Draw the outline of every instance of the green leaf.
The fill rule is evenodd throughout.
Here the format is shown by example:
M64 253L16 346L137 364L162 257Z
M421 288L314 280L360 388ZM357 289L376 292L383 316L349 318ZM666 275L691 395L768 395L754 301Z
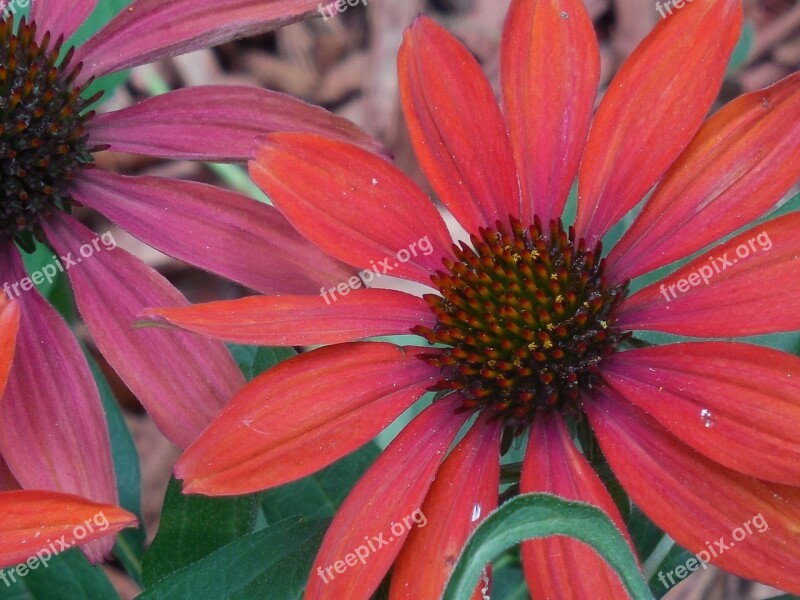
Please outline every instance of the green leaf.
M292 347L262 347L233 344L227 345L239 367L242 371L248 381L256 377L268 369L282 361L297 355L297 353Z
M142 565L146 535L141 509L141 479L138 453L117 401L107 381L96 362L89 354L85 353L99 390L108 422L114 468L121 506L139 518L139 528L127 528L117 535L114 553L134 580L140 585L142 584Z
M572 537L593 547L619 575L623 584L633 600L654 600L638 569L637 562L624 538L609 517L601 510L591 505L569 501L547 494L526 494L512 499L486 518L470 537L448 583L442 600L459 600L470 597L486 565L503 551L524 540L560 535Z
M76 313L74 298L66 274L61 270L61 265L53 251L49 246L37 242L34 253L29 253L19 249L27 272L32 279L39 293L51 303L67 321L73 321ZM27 293L18 287L21 293ZM6 282L13 286L14 282ZM16 291L12 286L12 292Z
M0 577L0 600L51 600L55 598L59 600L110 600L119 598L101 567L92 566L79 549L75 548L54 557L46 566L40 565L37 569L29 571L24 577L20 577L13 569L2 569Z
M656 598L660 599L668 593L677 585L699 568L700 562L693 554L677 545L673 544L669 549L663 559L653 570L652 576L649 579L648 583ZM675 571L678 566L684 567L685 573L682 578L678 577ZM693 563L689 563L690 559L694 559Z
M115 16L130 4L132 0L103 0L98 2L96 8L83 24L70 39L68 45L80 46L103 27ZM82 95L89 98L99 91L103 91L105 100L121 85L127 80L130 71L126 70L103 77L94 82Z
M230 498L215 498L181 494L180 483L173 478L168 487L163 507L160 528L144 559L143 579L145 586L149 587L176 571L208 556L218 549L253 531L258 513L259 496L253 495Z
M755 29L751 23L746 22L743 27L740 39L731 57L728 67L727 73L729 74L735 71L746 62L754 44L755 38Z
M310 518L332 517L338 509L352 488L381 452L375 444L370 443L358 451L340 460L319 472L303 479L271 490L263 495L262 508L267 522L275 522L291 516Z
M314 559L330 520L309 520L294 518L270 526L262 530L234 541L208 556L173 573L139 596L136 600L249 600L253 598L268 598L272 600L300 600Z

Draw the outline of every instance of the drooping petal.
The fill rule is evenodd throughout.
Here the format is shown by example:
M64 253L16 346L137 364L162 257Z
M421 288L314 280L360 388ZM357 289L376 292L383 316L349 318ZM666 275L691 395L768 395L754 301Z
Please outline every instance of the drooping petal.
M604 368L604 380L630 402L643 410L684 443L727 467L758 478L788 485L800 486L800 435L796 424L800 422L800 358L768 348L736 343L709 342L668 345L619 353Z
M94 233L72 218L59 212L44 225L48 239L59 254L75 261L74 265L65 264L80 312L100 351L147 410L163 434L175 444L185 447L210 423L222 407L244 384L243 376L223 344L187 332L134 328L137 318L146 307L162 305L187 306L188 302L170 283L155 271L120 248L103 246Z
M53 548L60 551L67 547L82 545L100 538L108 538L113 543L113 535L126 527L137 524L137 517L114 505L94 502L77 496L44 491L25 491L0 492L0 514L4 515L0 523L0 567L13 566L35 556L39 566L47 566L54 555Z
M440 598L469 535L498 504L501 426L498 421L491 422L485 417L480 417L444 462L439 470L421 509L427 521L424 527L420 526L412 530L393 566L389 596L393 600L417 600L423 598ZM485 597L482 591L487 584L480 581L473 600L481 600Z
M355 486L335 516L315 560L304 600L359 600L371 597L399 552L411 528L427 526L427 516L421 507L446 451L469 415L458 411L462 401L448 398L434 403L411 421L402 431ZM337 561L348 560L347 555L357 553L364 558L347 567L345 571L336 570Z
M19 302L9 300L5 294L0 294L0 398L5 388L15 353L16 341L20 321Z
M20 304L20 321L14 359L5 392L0 403L0 450L13 475L23 488L49 490L80 495L98 502L117 504L117 492L107 423L98 391L85 357L68 326L51 305L39 295L28 278L18 252L12 244L4 244L0 258L0 275ZM84 548L90 559L97 562L110 551L114 540L101 540Z
M177 90L145 100L130 107L96 116L87 125L90 145L108 145L110 150L178 159L216 161L246 161L250 159L256 138L275 131L297 131L315 133L355 144L375 153L385 153L380 143L369 136L351 122L285 94L249 86L198 86Z
M417 359L414 353L390 344L362 342L324 347L280 363L249 383L228 405L214 422L184 454L176 466L176 476L185 481L184 492L210 495L234 495L263 490L301 478L319 470L367 443L421 396L434 382L439 371Z
M522 221L530 224L534 213L546 224L552 219L560 217L576 175L587 137L600 77L600 56L592 22L581 0L514 0L509 8L501 45L501 63L504 111L513 147L522 194Z
M767 89L742 96L729 104L706 122L690 145L667 173L635 222L611 252L607 260L609 273L618 281L632 278L685 257L747 224L764 214L800 179L800 73L796 73Z
M566 499L589 503L599 507L611 518L633 547L620 512L604 485L584 456L576 449L562 416L556 414L551 417L539 418L532 426L519 486L522 493L544 492L554 494ZM561 600L582 600L589 598L600 600L616 600L628 597L617 575L591 547L575 540L561 536L522 542L522 557L526 580L534 598L557 598Z
M742 22L741 0L708 0L687 5L659 23L654 30L629 57L611 83L595 116L579 173L579 194L576 230L591 245L602 237L614 223L631 210L645 195L689 143L699 128L717 96L732 52L739 38Z
M159 308L146 310L144 315L161 322L215 338L242 344L273 346L297 346L348 342L374 336L407 334L413 326L422 325L432 328L437 320L424 299L398 291L378 289L361 289L361 280L355 277L343 288L348 294L344 296L332 296L326 289L324 295L304 296L257 296L228 301L221 301L181 308Z
M183 54L236 39L256 35L313 15L323 4L316 0L201 0L135 0L129 7L123 10L102 29L76 51L75 62L85 64L78 83L113 72L156 61L161 58Z
M507 224L509 215L520 218L520 193L511 146L502 115L491 87L476 60L465 47L448 32L429 18L421 16L404 32L404 40L398 55L398 71L401 100L413 146L421 166L437 195L467 231L477 234L480 226L494 227L497 220Z
M617 477L634 502L661 528L681 546L724 569L747 579L757 580L795 594L800 593L800 546L796 543L800 532L800 488L768 483L728 469L686 446L637 408L606 388L597 392L598 400L586 402L586 408L603 451Z
M665 278L641 290L626 300L620 307L617 326L630 330L645 329L698 337L737 337L800 329L800 296L797 276L800 266L800 238L796 235L800 224L800 213L795 212L755 227L712 249Z
M336 285L353 275L352 269L330 257L303 238L274 208L232 192L204 184L157 177L129 177L89 169L77 179L70 190L74 198L100 212L144 242L176 258L218 274L264 293L317 293L321 284Z
M61 36L68 38L73 34L93 11L97 4L97 0L32 0L30 4L30 20L37 25L37 38L41 39L48 30L51 34L51 39L56 40ZM20 6L23 4L15 0L11 0Z
M250 162L250 172L253 179L269 196L298 231L332 256L347 263L380 275L386 274L409 279L430 285L430 273L442 267L442 258L451 256L452 241L444 222L430 199L406 176L390 163L358 147L310 134L276 133L268 136L256 151L255 159Z

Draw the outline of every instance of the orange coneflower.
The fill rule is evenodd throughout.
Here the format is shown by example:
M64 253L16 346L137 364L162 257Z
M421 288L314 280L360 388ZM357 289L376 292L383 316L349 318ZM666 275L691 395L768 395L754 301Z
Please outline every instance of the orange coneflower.
M402 103L417 156L436 193L469 235L469 242L455 245L431 201L394 166L352 145L308 134L273 134L263 140L250 171L295 228L334 257L363 269L424 239L426 251L391 262L392 274L434 289L422 297L392 290L342 288L335 301L317 296L259 297L151 313L175 325L229 340L270 345L328 345L280 364L248 385L182 457L176 471L189 492L223 496L261 490L306 476L368 442L428 389L441 395L404 429L357 484L335 517L315 563L305 598L369 599L393 563L390 598L438 599L468 533L498 504L500 440L528 435L520 491L553 493L600 506L624 530L619 510L586 456L597 443L630 498L678 543L695 553L758 516L769 524L768 532L750 536L711 559L726 570L797 593L800 589L800 358L744 343L705 341L639 348L631 333L647 329L700 337L731 337L799 329L797 213L776 218L719 245L649 287L630 295L629 280L693 254L768 212L795 183L800 172L800 75L736 100L705 122L741 30L742 8L737 0L693 2L659 24L624 64L592 117L600 60L591 22L580 0L513 0L502 44L502 111L476 61L451 35L428 19L419 18L406 33L399 57ZM590 548L567 538L523 543L524 570L534 598L615 599L626 597L616 576ZM631 228L604 259L600 239L660 181ZM412 331L428 341L411 347L357 340ZM428 524L389 538L390 527L420 508ZM577 175L578 211L573 227L562 226L565 203ZM384 538L365 564L344 558L383 532ZM467 432L448 455L461 427L476 415Z

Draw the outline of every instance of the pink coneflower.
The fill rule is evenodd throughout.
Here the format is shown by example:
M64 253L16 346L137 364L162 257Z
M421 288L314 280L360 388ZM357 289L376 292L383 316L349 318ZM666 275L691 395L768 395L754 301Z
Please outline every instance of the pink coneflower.
M22 490L0 491L0 514L4 515L0 523L0 568L17 564L36 556L39 561L51 559L55 553L72 546L85 544L104 537L110 538L121 529L136 523L136 517L116 506L99 504L76 496L45 491ZM0 295L0 395L4 392L14 355L15 343L19 327L19 305ZM0 570L0 577L7 587L13 582L12 576ZM0 459L0 485L7 476L4 465ZM88 529L85 523L92 523L96 519L97 526Z
M81 314L101 352L172 442L187 446L244 382L225 345L176 332L133 330L133 320L146 306L187 303L180 293L151 268L89 230L69 214L74 204L90 206L145 242L166 253L259 290L309 291L347 275L351 270L304 240L275 209L213 186L153 177L127 177L92 169L93 151L106 148L161 157L218 161L243 161L249 156L255 135L286 128L324 133L374 149L378 148L349 123L284 95L242 87L199 87L170 93L117 112L95 116L82 93L91 79L162 58L262 32L316 13L317 0L136 0L78 49L69 48L68 39L95 8L97 0L32 0L29 22L0 17L0 275L6 294L18 299L22 312L16 355L0 410L0 453L21 487L74 493L100 502L115 503L117 499L106 422L98 391L80 347L63 319L31 286L17 246L30 250L34 238L49 245L67 270ZM45 279L42 272L30 275L36 284ZM94 560L102 553L89 551Z
M513 0L502 39L502 109L473 56L444 29L422 17L406 32L399 56L401 98L416 154L435 192L471 237L456 245L431 201L399 170L351 144L301 132L268 135L251 163L251 174L295 227L332 256L365 270L389 256L391 274L431 288L424 296L345 284L333 303L318 295L260 297L150 313L187 329L234 341L271 345L328 344L272 368L243 389L181 458L175 471L189 492L223 496L265 489L306 476L364 445L429 389L441 394L406 426L356 485L334 519L313 566L306 599L368 600L393 564L389 598L438 599L469 532L498 504L500 440L528 439L520 484L521 492L546 492L598 505L625 531L621 513L593 467L605 459L633 501L680 545L741 576L800 593L800 358L743 342L698 341L639 348L631 334L645 329L698 337L734 337L800 329L798 270L800 214L787 214L739 234L652 285L630 294L629 280L694 254L769 212L800 175L800 74L793 75L767 89L740 97L706 121L741 30L742 8L738 0L710 0L688 4L658 25L623 65L593 116L600 60L591 22L580 0ZM588 547L568 538L523 543L524 572L534 598L618 600L627 596L613 571ZM604 257L601 241L609 229L656 187L623 239ZM359 339L411 332L425 338L413 347ZM565 202L577 176L577 216L572 228L561 225ZM366 564L344 558L377 537L383 537ZM428 521L424 528L394 527L420 508ZM753 533L753 521L768 523L768 531Z

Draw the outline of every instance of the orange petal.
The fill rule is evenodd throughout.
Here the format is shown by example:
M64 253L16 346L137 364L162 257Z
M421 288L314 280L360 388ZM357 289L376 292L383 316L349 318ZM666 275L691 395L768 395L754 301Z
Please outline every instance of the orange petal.
M30 565L34 560L37 566L45 566L54 555L71 547L84 544L103 537L112 535L124 528L136 524L136 517L117 506L93 502L77 496L51 492L26 490L0 493L0 512L3 516L0 526L0 568L28 561Z
M521 493L547 492L566 499L589 503L599 507L610 517L633 546L619 510L602 482L583 455L575 447L562 417L557 414L550 418L539 418L532 427L521 478ZM522 545L522 556L526 579L533 596L539 598L557 598L561 600L583 600L587 598L602 600L616 600L628 597L617 575L591 547L572 539L563 537L552 537L539 540L526 541ZM581 565L576 572L575 565Z
M579 195L576 231L592 245L602 237L614 223L636 206L688 144L698 130L717 96L732 52L739 38L742 22L741 0L704 0L689 4L662 21L629 57L609 86L595 117L579 173Z
M502 428L497 420L490 422L482 416L472 427L444 462L439 470L422 507L423 514L429 519L427 526L413 529L394 564L389 595L392 600L414 600L440 597L468 537L484 518L497 507L499 487L500 441ZM484 596L481 591L485 584L480 583L473 600L481 600Z
M800 225L800 213L794 212L759 225L710 250L663 279L637 292L620 305L616 326L629 330L653 330L698 337L739 337L800 329L800 280L797 276L800 263L800 238L796 235Z
M420 17L404 32L404 40L398 55L398 72L402 105L415 151L422 168L438 196L467 231L477 234L480 226L494 227L497 220L507 223L509 215L520 218L520 195L515 166L508 135L503 118L491 87L476 60L464 46L443 28L426 17Z
M435 317L427 303L421 298L397 291L378 289L355 289L362 287L361 280L355 275L350 281L342 284L339 289L323 290L319 296L255 296L229 301L220 301L186 307L149 309L142 313L158 322L164 322L197 333L236 343L269 346L293 346L341 343L381 335L408 334L412 326L423 325L432 328L435 324ZM342 296L342 288L347 294Z
M348 264L364 269L404 278L430 285L430 274L440 268L442 258L451 256L452 240L443 220L431 200L406 176L390 163L356 146L311 134L275 133L265 137L250 164L250 175L274 202L276 206L299 232L329 254Z
M20 311L18 302L9 300L5 294L0 294L0 396L2 396L7 382L10 369L13 361L17 334L19 328L20 318Z
M709 458L737 471L777 483L800 486L800 437L797 426L800 421L800 358L768 348L743 344L710 342L706 343L685 343L634 350L617 354L604 369L604 378L617 392L651 416L683 442Z
M262 490L296 480L315 472L359 448L373 438L422 395L434 383L439 371L416 358L416 353L391 344L362 342L327 346L280 363L248 384L230 402L215 421L184 454L176 466L176 477L185 480L184 492L211 495L238 495Z
M448 448L470 414L459 410L462 400L447 398L432 404L407 425L355 486L335 516L313 565L310 579L304 595L304 600L362 600L372 597L413 527L428 527L428 516L420 508Z
M795 594L800 593L800 546L797 542L800 531L800 488L764 482L729 469L705 457L674 437L651 418L608 388L596 389L595 399L586 402L586 408L603 451L617 477L634 502L661 528L681 546L698 555L702 559L742 577L759 581Z
M552 219L560 217L577 173L578 167L586 142L599 81L600 63L599 52L592 22L581 0L514 0L509 8L502 40L501 59L503 106L516 161L522 194L522 222L531 224L535 213L546 225Z
M706 122L690 145L668 171L636 220L607 258L609 272L618 281L629 279L681 259L739 229L766 213L800 179L800 73L796 73L769 88L743 96L732 102Z

